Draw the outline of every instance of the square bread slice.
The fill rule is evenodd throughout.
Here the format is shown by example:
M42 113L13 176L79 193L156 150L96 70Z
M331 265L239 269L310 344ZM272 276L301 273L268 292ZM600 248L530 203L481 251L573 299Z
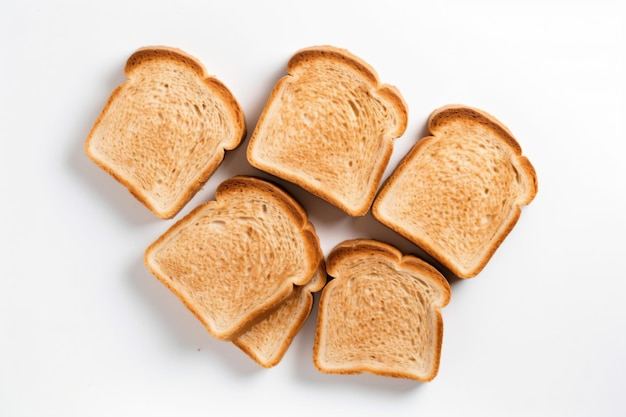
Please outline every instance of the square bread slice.
M322 291L319 307L317 328L313 356L315 366L322 372L340 374L370 373L376 375L425 381L431 381L438 373L443 337L443 322L440 309L448 304L450 297L450 287L445 278L434 268L415 256L402 254L393 246L379 241L364 239L343 241L331 251L326 262L328 274L333 278Z
M145 262L148 269L185 304L215 338L230 341L271 312L294 292L294 287L307 285L315 276L324 260L318 237L303 208L288 194L273 183L255 177L237 176L222 182L216 190L216 199L201 205L175 224L146 249Z
M530 203L537 193L537 179L535 171L529 160L522 153L521 147L508 129L492 116L483 111L462 105L449 105L436 110L429 116L428 127L431 135L418 141L401 162L383 186L373 205L372 214L379 221L414 243L460 278L472 278L481 271L516 223L521 213L521 207Z
M159 218L170 218L177 214L211 176L223 160L225 151L237 147L246 135L245 119L240 105L224 84L214 77L208 76L204 67L197 59L178 49L160 46L141 48L129 57L124 70L127 80L113 91L96 121L85 143L86 154L98 165L126 187L130 192Z
M290 60L287 66L288 74L275 85L248 145L247 158L254 167L291 182L334 205L352 216L362 216L369 210L392 152L394 139L402 135L407 127L408 108L398 89L386 84L381 84L374 69L361 59L343 49L330 46L318 46L300 50Z

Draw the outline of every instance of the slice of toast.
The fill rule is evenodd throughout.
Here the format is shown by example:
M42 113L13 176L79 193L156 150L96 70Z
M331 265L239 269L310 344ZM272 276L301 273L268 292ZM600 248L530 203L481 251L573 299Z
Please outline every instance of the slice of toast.
M130 56L124 69L127 80L114 90L96 121L85 143L85 151L92 160L126 187L140 201L161 219L175 216L213 174L223 159L225 150L233 149L241 143L246 133L245 119L240 105L225 85L214 77L209 77L201 63L181 50L167 47L144 47Z
M305 285L314 277L323 259L318 237L304 210L291 196L273 183L254 177L238 176L222 182L216 190L216 200L202 204L174 225L146 249L145 262L148 269L188 307L215 338L222 340L232 340L253 323L270 312L291 295L295 286Z
M529 204L537 194L537 180L535 170L508 129L492 116L480 110L460 105L449 105L435 111L429 116L428 127L431 135L418 141L385 183L375 201L372 210L373 216L379 221L415 243L459 278L472 278L481 271L516 223L521 213L521 206Z
M408 109L398 89L392 86L380 83L377 74L371 66L346 50L330 46L320 46L300 50L289 61L287 67L288 75L279 80L271 94L248 145L247 158L254 167L296 184L353 216L362 216L369 210L393 150L393 139L403 135L407 125Z
M435 269L417 257L402 254L390 245L375 240L357 239L343 242L335 247L328 256L326 263L328 274L334 278L323 289L320 299L317 328L313 355L315 366L324 373L350 374L367 372L377 375L425 381L430 381L437 375L440 361L443 332L443 322L440 309L448 304L450 297L450 287L445 278Z
M232 342L260 365L266 368L273 367L280 362L294 338L304 325L310 314L313 304L313 293L320 291L324 287L327 277L323 262L309 283L295 287L293 293L274 310L261 320L257 322L232 341Z

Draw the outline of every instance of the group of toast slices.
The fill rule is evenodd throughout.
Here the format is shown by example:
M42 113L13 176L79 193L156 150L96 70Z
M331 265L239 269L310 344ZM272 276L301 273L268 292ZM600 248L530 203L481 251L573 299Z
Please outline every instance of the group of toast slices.
M387 243L365 238L340 241L325 257L307 212L287 191L269 179L239 175L223 181L216 189L215 200L203 203L179 220L145 250L146 267L189 308L214 338L234 343L263 367L276 366L311 313L315 292L321 291L313 355L314 364L322 373L367 373L425 381L433 380L439 370L443 325L440 309L450 301L450 287L442 272L416 256L405 254ZM362 216L371 209L375 219L414 243L460 279L477 276L517 221L523 205L531 203L537 191L536 173L509 130L488 113L467 106L449 105L435 110L428 119L429 136L418 140L383 185L381 180L392 154L393 140L405 134L409 108L397 88L380 82L375 69L349 51L331 46L316 46L296 51L287 64L287 74L276 83L248 143L247 159L253 167L303 188L352 216ZM218 168L226 151L236 148L247 137L246 118L237 100L224 84L208 74L200 61L177 48L145 46L130 56L125 67L126 81L114 90L84 143L87 155L122 184L160 219L171 219L182 209Z

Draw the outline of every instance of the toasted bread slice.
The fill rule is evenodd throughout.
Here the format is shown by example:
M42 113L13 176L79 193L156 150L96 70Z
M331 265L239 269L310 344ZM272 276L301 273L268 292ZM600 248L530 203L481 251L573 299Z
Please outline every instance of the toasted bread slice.
M232 342L260 365L266 368L273 367L280 362L294 338L304 325L310 314L313 304L313 293L321 290L325 284L327 278L324 264L322 263L311 280L303 286L295 287L293 293L274 310L261 320L257 322L238 337Z
M216 200L202 204L175 224L146 250L145 263L149 270L191 310L213 336L221 340L230 340L246 329L254 321L266 315L292 294L294 286L303 286L312 279L323 259L318 237L304 210L294 199L279 187L267 181L253 177L239 176L223 181L216 190Z
M537 180L535 170L508 129L492 116L480 110L460 105L450 105L436 110L429 116L428 127L431 135L418 141L385 183L375 201L372 211L376 219L413 242L460 278L472 278L481 271L516 223L521 213L521 206L529 204L537 194Z
M407 106L397 88L379 82L377 74L367 63L345 50L330 46L321 46L300 50L290 60L287 67L288 74L277 83L270 96L248 145L247 157L251 165L297 185L338 207L353 216L364 215L369 210L393 150L392 139L401 136L406 129L408 113Z
M245 137L246 129L244 115L236 99L222 82L213 77L209 77L201 63L183 51L167 47L147 47L138 50L128 59L125 67L126 81L114 90L96 121L85 143L85 151L92 160L121 183L159 218L170 218L177 214L212 175L223 159L225 150L236 148Z
M438 372L442 345L443 325L440 308L448 304L450 297L450 287L445 278L434 268L418 258L410 255L403 256L397 249L385 243L363 239L344 241L334 248L327 258L327 271L333 278L322 291L319 307L317 329L313 355L315 366L321 371L327 373L349 374L366 372L377 375L427 381L432 380Z

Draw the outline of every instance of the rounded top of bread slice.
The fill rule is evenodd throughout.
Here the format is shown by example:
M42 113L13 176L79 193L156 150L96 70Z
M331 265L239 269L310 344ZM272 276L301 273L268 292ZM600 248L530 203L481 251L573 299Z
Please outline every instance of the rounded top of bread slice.
M520 145L505 126L486 112L463 105L449 105L434 111L429 118L428 127L431 135L418 141L394 171L381 190L373 206L374 217L416 244L460 278L474 277L481 271L518 220L522 206L531 203L537 192L537 180L534 168L522 153Z
M254 177L238 176L225 181L217 188L216 199L199 206L172 227L146 250L145 263L155 276L176 294L216 338L229 341L256 319L269 312L292 293L294 286L306 285L315 274L323 258L318 238L302 207L288 194L276 185Z

